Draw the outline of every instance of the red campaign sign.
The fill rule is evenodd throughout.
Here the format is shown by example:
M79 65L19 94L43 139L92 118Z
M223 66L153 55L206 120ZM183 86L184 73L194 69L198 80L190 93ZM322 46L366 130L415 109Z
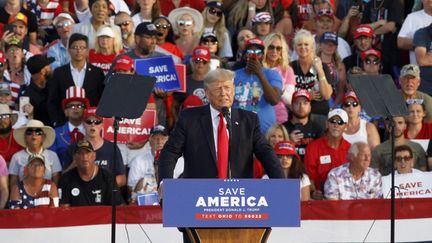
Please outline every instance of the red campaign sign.
M124 144L131 142L141 142L146 141L149 137L151 128L156 125L156 116L157 118L156 110L152 109L146 109L143 113L141 117L137 119L124 119L119 122L119 129L117 135L117 142ZM104 131L103 129L104 138L112 142L114 141L113 118L104 118L103 125L104 123Z
M175 92L186 92L186 65L182 64L177 64L175 65L178 77L179 77L180 89Z

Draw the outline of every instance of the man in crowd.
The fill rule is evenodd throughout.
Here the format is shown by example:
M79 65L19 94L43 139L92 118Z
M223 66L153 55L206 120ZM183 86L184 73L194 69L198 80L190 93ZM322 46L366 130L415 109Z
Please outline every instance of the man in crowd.
M324 185L324 195L326 199L333 200L342 200L365 199L382 198L382 189L381 191L382 183L380 173L375 169L369 167L371 160L371 152L368 144L363 142L357 142L352 144L347 155L348 162L331 170Z
M184 167L183 178L253 178L253 153L261 161L265 170L270 178L284 178L280 163L273 150L260 132L258 117L253 113L241 109L231 108L233 102L234 96L234 72L224 69L217 69L210 72L204 80L204 84L206 95L209 100L209 105L186 109L180 115L175 127L161 152L158 164L159 181L173 177L174 169L178 158L184 156ZM232 127L232 135L228 138L226 120L223 115L223 107L230 108L231 122L227 125ZM231 149L228 150L229 139L231 139ZM228 157L230 161L230 170L228 170Z
M429 95L418 90L421 83L420 76L422 75L418 66L414 64L408 64L403 66L400 72L400 76L399 81L401 89L400 90L402 95L405 100L422 100L425 109L426 115L425 120L429 122L432 121L432 97Z
M102 137L103 123L103 118L97 115L96 114L96 107L88 107L84 113L84 123L85 135L84 139L92 144L93 149L96 154L95 162L98 166L111 172L114 165L113 157L114 151L113 152L114 147L113 143L107 140ZM116 147L116 152L115 165L114 169L116 178L117 185L120 187L126 185L126 172L121 153L118 147ZM75 144L69 145L69 147L64 160L66 171L67 171L77 166L76 162L73 157Z
M394 126L395 146L408 145L412 150L413 157L414 163L414 167L421 170L426 170L426 154L424 150L420 144L413 142L409 140L404 137L404 132L407 126L404 117L394 117L393 120ZM380 173L384 176L390 174L392 169L391 152L391 136L389 139L376 146L372 152L372 158L371 167L378 169Z
M313 119L311 113L311 94L306 90L299 90L293 93L291 106L292 114L289 120L283 124L286 127L290 137L290 140L294 142L296 146L296 150L298 155L303 159L305 154L306 146L314 140L320 138L324 130L325 122L321 123L322 122L317 121L320 119Z
M75 86L70 86L66 93L66 98L62 102L62 108L67 119L67 122L62 126L55 128L56 136L54 143L50 148L51 150L56 152L58 156L63 167L65 167L65 158L68 146L69 146L84 138L85 132L83 121L83 115L86 108L90 107L88 99L85 98L85 90L79 87Z
M260 121L261 129L261 133L266 133L267 129L276 123L276 117L274 107L280 100L282 87L282 77L274 70L262 67L262 63L264 56L264 42L258 38L247 40L246 47L246 67L239 69L235 72L235 78L234 82L235 86L235 94L233 107L243 109L257 113Z
M74 19L67 13L61 13L54 19L53 24L60 38L52 42L49 47L47 52L47 56L55 58L55 61L51 65L53 70L70 62L70 56L68 52L67 46L71 33L71 31L75 23Z
M432 94L432 53L431 55L432 48L431 44L432 40L432 23L426 27L422 28L415 32L413 39L413 47L415 52L415 56L421 72L421 77L422 81L420 85L419 89L426 93L430 95Z
M28 69L31 74L31 80L30 84L26 89L22 95L30 98L30 104L34 107L33 116L34 119L42 121L45 124L50 124L50 118L49 120L47 101L48 103L48 92L47 83L51 81L47 80L51 77L52 72L50 64L54 62L54 58L41 55L35 55L28 60L26 64Z
M135 48L134 31L135 26L129 13L124 12L120 12L115 16L114 23L115 25L119 26L121 31L123 48L127 51L129 51Z
M348 116L344 110L338 108L328 112L328 119L326 123L327 133L319 139L313 141L307 146L304 161L305 166L308 174L315 187L311 196L316 199L321 199L322 197L323 186L327 178L327 175L330 170L341 165L346 162L346 158L350 143L345 140L342 135L347 126Z
M11 159L14 154L23 148L17 143L13 137L13 126L17 120L17 114L13 113L8 105L4 104L0 104L0 149L0 154L5 160L8 166Z
M356 67L360 67L361 65L361 58L360 56L361 52L368 50L372 47L372 43L374 36L374 32L372 28L370 26L366 25L360 25L355 29L354 34L354 53L351 55L343 59L343 61L345 65L345 68L348 72L351 68Z
M404 174L417 173L421 172L420 170L413 168L414 166L414 155L412 150L410 146L406 145L402 145L395 148L395 169L396 167L397 174Z
M66 120L63 112L61 108L61 102L65 97L67 89L71 86L77 86L84 89L86 93L86 98L88 99L91 106L97 106L102 94L104 87L104 81L105 77L103 71L99 68L87 62L89 50L88 49L88 37L81 34L76 33L71 35L68 45L71 62L65 65L58 67L54 72L53 78L49 85L49 96L48 101L49 113L49 117L53 126L59 126L64 124Z
M95 161L96 157L96 153L91 143L86 140L80 140L78 143L74 144L74 151L73 156L76 167L62 175L59 183L60 207L79 206L104 205L111 205L112 201L112 174L106 170L97 165ZM119 193L117 193L114 200L117 204L121 204L121 198Z

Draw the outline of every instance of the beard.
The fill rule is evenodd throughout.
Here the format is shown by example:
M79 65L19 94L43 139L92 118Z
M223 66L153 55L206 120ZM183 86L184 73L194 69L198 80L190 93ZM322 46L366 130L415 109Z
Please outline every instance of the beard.
M143 46L143 45L139 47L139 53L142 55L146 56L150 54L150 47L148 46Z
M310 116L309 115L307 112L303 112L303 114L300 114L294 111L292 113L294 117L296 117L298 119L304 119Z
M0 135L4 135L10 133L12 129L12 125L10 123L8 127L1 127L0 130Z

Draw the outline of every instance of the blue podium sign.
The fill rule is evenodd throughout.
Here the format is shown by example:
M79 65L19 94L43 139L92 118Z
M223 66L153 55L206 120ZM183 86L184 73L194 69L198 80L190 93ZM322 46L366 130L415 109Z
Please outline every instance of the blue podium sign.
M143 59L137 59L135 62L136 72L141 75L150 76L156 77L157 79L154 87L162 89L166 91L174 91L180 89L180 83L179 78L177 74L175 65L171 57L172 56L162 56L158 57Z
M256 227L300 227L300 182L296 179L272 179L268 180L238 179L223 180L217 179L164 179L163 184L163 227L170 227Z

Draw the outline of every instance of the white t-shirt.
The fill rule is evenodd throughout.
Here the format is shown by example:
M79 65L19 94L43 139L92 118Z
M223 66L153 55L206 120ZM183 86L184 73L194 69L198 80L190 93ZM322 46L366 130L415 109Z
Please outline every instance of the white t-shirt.
M432 16L428 14L423 10L421 10L409 14L406 18L402 25L401 29L398 35L398 37L402 37L411 39L412 40L416 31L422 28L426 27L432 23ZM410 57L410 63L413 64L417 64L415 54L414 50L413 52L411 49L409 53Z

